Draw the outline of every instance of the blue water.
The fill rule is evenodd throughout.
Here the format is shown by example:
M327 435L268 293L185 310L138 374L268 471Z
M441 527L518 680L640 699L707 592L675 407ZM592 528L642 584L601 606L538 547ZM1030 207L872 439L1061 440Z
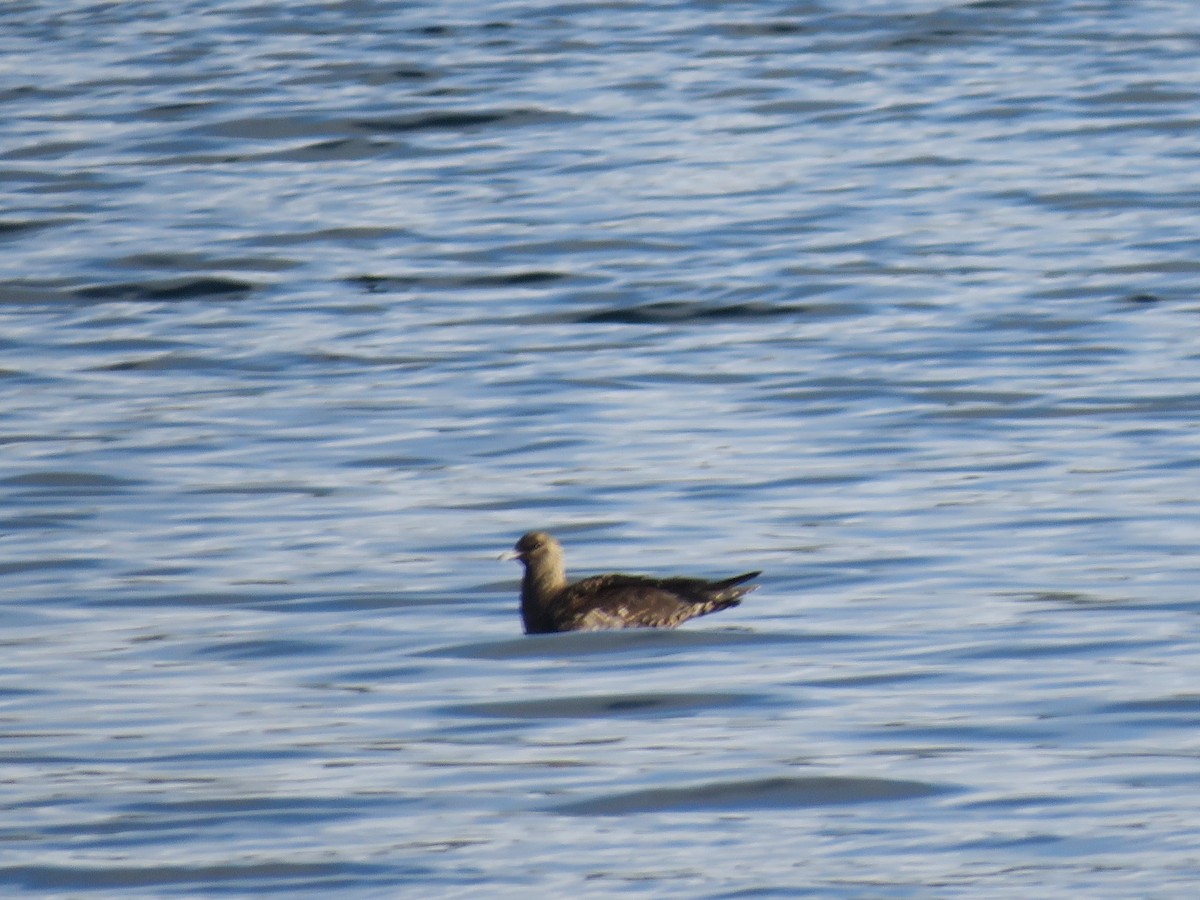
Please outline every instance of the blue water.
M1186 2L418 3L145 3L13 2L0 7L0 883L5 895L133 896L1190 897L1200 876L1198 578L1200 154L1199 6ZM675 630L523 637L516 606L519 569L495 557L533 527L556 533L576 574L611 570L716 576L763 568L762 587L740 606Z

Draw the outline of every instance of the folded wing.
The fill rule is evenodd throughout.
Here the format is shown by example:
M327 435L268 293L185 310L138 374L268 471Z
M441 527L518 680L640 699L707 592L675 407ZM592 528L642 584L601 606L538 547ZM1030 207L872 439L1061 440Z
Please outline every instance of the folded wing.
M588 578L569 586L556 599L551 614L558 630L595 630L634 627L673 627L691 618L738 605L742 597L758 586L744 584L761 573L750 572L719 581L682 577L661 579L615 574Z

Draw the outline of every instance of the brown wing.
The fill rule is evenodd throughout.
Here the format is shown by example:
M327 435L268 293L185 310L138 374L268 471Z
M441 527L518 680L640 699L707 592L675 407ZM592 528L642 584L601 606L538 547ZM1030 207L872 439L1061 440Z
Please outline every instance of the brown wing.
M586 579L569 586L557 597L551 614L559 630L594 630L633 627L673 627L693 617L737 605L743 596L756 586L737 587L760 573L753 572L716 582L692 578L655 579L628 575L604 575Z

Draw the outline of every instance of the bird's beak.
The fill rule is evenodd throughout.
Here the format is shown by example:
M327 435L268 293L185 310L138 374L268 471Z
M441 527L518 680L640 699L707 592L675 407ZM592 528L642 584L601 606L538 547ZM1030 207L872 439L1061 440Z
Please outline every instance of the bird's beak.
M507 561L521 558L521 553L514 548L503 553L498 556L498 560Z

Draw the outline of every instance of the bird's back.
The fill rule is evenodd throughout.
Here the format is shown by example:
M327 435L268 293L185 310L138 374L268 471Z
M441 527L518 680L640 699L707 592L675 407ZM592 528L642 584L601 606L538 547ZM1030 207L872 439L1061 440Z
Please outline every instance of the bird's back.
M612 629L632 627L673 627L691 618L738 605L744 595L755 589L756 585L741 585L761 573L752 572L719 581L680 577L661 579L619 574L604 575L587 578L566 587L555 598L548 612L557 631Z

